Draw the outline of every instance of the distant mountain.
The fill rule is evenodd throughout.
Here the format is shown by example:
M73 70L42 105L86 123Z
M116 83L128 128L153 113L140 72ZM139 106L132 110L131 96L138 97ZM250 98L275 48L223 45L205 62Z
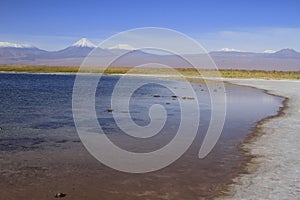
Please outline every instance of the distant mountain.
M263 53L243 52L217 51L209 53L219 68L232 69L251 69L274 70L281 70L300 71L300 53L292 49L283 49L276 52L269 51Z
M263 53L275 53L277 51L273 50L268 50L270 49L263 51Z
M286 48L288 49L283 49L269 55L273 57L284 58L300 58L300 53L296 51L293 49L292 49Z
M212 57L223 57L221 56L230 57L249 57L249 56L251 57L258 53L249 52L233 51L213 51L209 53Z
M97 46L95 45L87 39L86 38L82 38L70 46L64 49L57 51L53 52L49 52L46 54L42 56L54 59L52 58L78 58L85 57Z
M227 57L229 58L234 57L247 58L245 57L252 58L250 57L258 58L256 57L273 58L296 58L296 59L300 58L300 53L296 51L293 49L284 49L277 51L277 52L269 50L265 51L262 53L245 52L239 51L213 51L209 53L212 57Z
M86 38L82 38L68 47L64 49L56 51L47 51L39 49L31 45L4 42L0 42L0 64L13 64L36 65L80 65L86 56L90 54L92 59L90 59L88 64L95 66L107 63L113 61L112 66L133 66L142 65L148 63L159 63L173 67L187 68L192 67L187 61L183 60L180 56L168 55L159 55L145 51L137 50L129 44L118 44L114 46L102 49L103 48L98 48ZM225 48L218 51L209 52L209 54L217 65L219 69L252 69L275 70L287 70L300 71L300 53L292 49L283 49L276 52L269 50L263 53L243 52L235 49ZM184 55L189 60L204 68L209 64L204 62L207 61L205 54ZM116 56L119 59L115 60Z
M134 50L135 50L137 49L132 46L128 44L117 44L117 45L110 47L107 49L114 50L112 49L125 50L131 50L129 51Z
M241 52L241 51L236 49L230 48L223 48L217 51L220 52Z
M14 43L4 42L0 42L0 58L15 59L27 59L34 56L40 55L46 52L46 51L39 49L31 45Z
M0 48L35 48L33 45L23 44L14 43L6 42L0 42Z

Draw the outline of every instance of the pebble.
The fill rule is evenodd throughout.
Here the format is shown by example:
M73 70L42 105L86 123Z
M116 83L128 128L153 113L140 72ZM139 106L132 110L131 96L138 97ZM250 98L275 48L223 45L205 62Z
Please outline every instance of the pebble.
M55 197L56 198L62 198L66 196L66 195L67 194L63 193L60 192L56 194Z

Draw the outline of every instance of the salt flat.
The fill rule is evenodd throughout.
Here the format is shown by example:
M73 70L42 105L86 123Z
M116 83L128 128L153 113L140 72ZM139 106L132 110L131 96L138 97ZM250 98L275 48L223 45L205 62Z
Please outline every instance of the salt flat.
M279 200L288 199L300 199L300 81L284 80L267 80L249 79L245 80L241 79L224 79L227 81L237 84L251 86L267 90L271 93L289 98L288 108L284 110L284 115L267 121L261 125L260 127L264 134L253 141L244 145L243 147L249 150L252 155L259 155L253 159L253 163L249 167L255 167L250 174L244 174L234 180L237 182L232 187L232 196L221 199L281 199Z

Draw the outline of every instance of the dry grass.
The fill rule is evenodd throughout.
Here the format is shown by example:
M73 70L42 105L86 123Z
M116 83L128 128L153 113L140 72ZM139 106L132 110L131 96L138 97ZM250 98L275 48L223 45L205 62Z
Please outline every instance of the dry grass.
M76 72L85 73L93 73L116 74L123 74L128 73L130 69L134 70L129 72L132 74L141 74L164 75L175 75L179 73L184 76L191 77L198 77L202 76L207 77L215 77L219 74L215 71L211 70L201 70L200 73L195 69L187 68L179 68L175 70L156 68L136 68L136 69L129 67L110 67L106 69L103 67L84 67L80 68L77 66L36 66L14 65L0 65L0 71L5 72L16 72L39 73L78 73ZM274 79L300 79L300 71L274 71L252 70L219 70L220 75L225 78L251 78Z

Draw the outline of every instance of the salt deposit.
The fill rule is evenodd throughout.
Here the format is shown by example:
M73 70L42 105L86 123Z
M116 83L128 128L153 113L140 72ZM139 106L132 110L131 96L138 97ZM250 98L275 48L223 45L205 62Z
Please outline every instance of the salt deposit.
M287 199L300 199L300 111L300 81L276 80L261 80L253 79L249 80L235 79L226 79L229 81L241 85L253 86L259 88L267 90L273 94L289 97L288 108L284 110L285 115L269 120L264 123L260 127L264 134L250 143L244 145L243 148L249 149L251 154L260 156L255 157L249 167L255 169L249 174L244 174L234 180L237 183L231 186L232 196L226 197L221 199L276 199L280 200Z

